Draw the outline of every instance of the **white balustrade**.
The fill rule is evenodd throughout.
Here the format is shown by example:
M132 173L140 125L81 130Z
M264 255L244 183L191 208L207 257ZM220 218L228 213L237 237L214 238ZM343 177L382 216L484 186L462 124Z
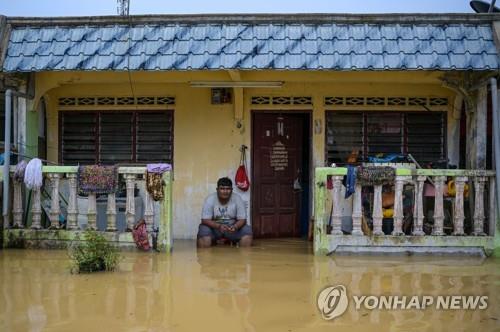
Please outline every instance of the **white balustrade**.
M97 228L96 222L97 220L97 209L96 198L96 194L92 193L88 193L88 200L87 221L88 219L87 225L87 229L94 230L98 229Z
M23 223L23 215L22 192L22 184L16 180L12 181L13 187L13 227L16 228L24 228Z
M496 228L496 208L490 208L486 215L486 209L495 206L496 202L495 193L495 180L494 173L488 171L487 176L475 175L471 177L474 187L466 194L466 187L470 177L458 174L468 174L467 170L450 176L450 172L442 171L444 175L440 175L439 170L433 170L432 175L397 175L393 184L394 196L393 232L391 236L406 236L403 230L403 221L413 216L413 224L411 236L425 236L424 229L424 220L427 226L433 226L430 235L437 236L462 236L467 235L483 236L487 235L492 236ZM338 175L332 175L333 185L331 192L333 207L331 216L332 235L342 235L342 211L343 197L341 196L342 176ZM362 186L357 183L352 202L352 236L363 236L362 226L364 213L362 203L363 199ZM373 235L380 236L384 235L382 224L383 218L382 185L374 185L373 190L373 197L371 214L373 223ZM404 200L405 185L412 185L414 194L413 199L412 216L405 215L403 204ZM465 233L466 213L466 197L474 198L472 225L472 231ZM434 200L433 215L432 220L427 220L425 214L425 199L430 197ZM424 187L428 180L434 188L434 196L424 197ZM448 194L445 188L452 179L455 183L455 192ZM485 223L487 217L489 222L489 234L485 233ZM445 199L452 205L445 205ZM148 203L148 198L146 198L146 206ZM453 228L452 232L447 230ZM484 205L488 202L488 207Z
M467 177L457 177L455 180L455 203L454 218L453 222L454 224L454 228L453 235L460 236L464 235L464 223L465 219L464 206L464 190L467 179Z
M332 219L332 235L342 235L341 224L342 213L341 208L341 202L342 198L341 196L342 176L333 176L333 195L332 199L333 203Z
M112 193L108 194L107 201L107 207L106 211L107 219L107 226L106 231L110 232L114 232L117 230L116 219L116 194Z
M362 229L361 227L363 214L362 211L362 197L361 193L362 189L361 185L357 184L355 187L355 191L353 201L353 212L352 216L353 224L353 228L352 235L359 236L363 235Z
M48 176L49 177L52 191L51 192L51 206L49 215L50 221L50 229L59 229L59 217L61 212L59 200L59 188L60 174L56 173L49 173Z
M153 230L154 216L154 201L150 193L146 190L145 197L145 208L144 217L148 232L150 232Z
M32 210L31 208L32 216L32 221L31 228L37 230L42 228L41 223L41 197L40 188L34 188L32 191Z
M474 205L475 203L474 212L474 228L473 235L478 236L485 236L484 227L485 214L484 211L484 189L485 183L488 179L485 177L479 176L475 178L474 184L475 192L475 196Z
M414 222L414 226L413 230L412 235L417 236L422 236L426 234L423 231L424 214L423 201L423 190L425 182L427 178L426 176L417 176L415 195L416 213L413 218Z
M443 198L444 188L444 183L447 177L443 176L435 176L433 180L434 180L435 191L434 216L433 214L434 221L434 225L432 235L439 236L445 235L443 229L444 223L444 202Z
M69 173L65 175L68 179L69 185L69 196L67 214L67 223L66 230L74 230L78 228L77 220L78 216L77 192L77 175L74 173Z
M382 230L383 212L382 207L382 185L375 185L374 187L373 210L372 216L373 222L373 234L378 236L379 235L384 235L383 231Z
M134 226L135 222L135 200L134 196L135 186L135 182L136 174L125 174L126 188L126 215L127 229L132 230Z

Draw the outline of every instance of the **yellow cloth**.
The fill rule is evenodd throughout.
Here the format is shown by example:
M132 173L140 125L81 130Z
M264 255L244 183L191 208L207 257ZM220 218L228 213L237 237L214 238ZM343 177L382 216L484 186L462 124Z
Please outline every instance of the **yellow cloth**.
M394 214L394 209L383 209L383 217L386 218L392 218Z
M448 182L448 196L450 196L454 197L456 194L456 187L455 182L456 181L452 180ZM464 197L466 197L467 199L469 192L469 188L468 184L465 184L464 187Z

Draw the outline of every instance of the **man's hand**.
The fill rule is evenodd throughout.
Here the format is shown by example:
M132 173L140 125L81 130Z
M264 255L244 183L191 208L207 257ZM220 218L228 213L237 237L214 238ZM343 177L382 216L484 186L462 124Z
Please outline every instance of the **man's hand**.
M222 233L232 233L236 231L236 229L235 227L231 225L232 226L226 225L220 225L219 230Z
M230 232L229 227L228 225L221 225L219 226L219 230L221 233L225 233Z

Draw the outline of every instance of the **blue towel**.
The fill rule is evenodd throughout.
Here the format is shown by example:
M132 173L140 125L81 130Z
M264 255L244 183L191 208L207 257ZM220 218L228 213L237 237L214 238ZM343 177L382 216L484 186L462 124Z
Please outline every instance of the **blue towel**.
M383 157L379 158L375 157L368 157L368 161L371 163L383 163L396 162L400 162L405 161L406 157L404 155L400 154L388 154Z
M348 168L346 178L346 186L345 184L346 190L345 195L345 199L349 198L355 191L356 182L357 168L357 167L349 165L347 168Z

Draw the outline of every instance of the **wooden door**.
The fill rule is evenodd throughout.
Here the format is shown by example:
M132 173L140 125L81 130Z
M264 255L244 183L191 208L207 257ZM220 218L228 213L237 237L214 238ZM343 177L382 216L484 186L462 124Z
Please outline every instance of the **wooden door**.
M304 114L296 114L260 113L256 112L253 117L252 168L253 172L252 209L252 226L255 237L296 237L300 235L300 199L301 191L294 185L294 181L299 178L303 162L303 157Z

